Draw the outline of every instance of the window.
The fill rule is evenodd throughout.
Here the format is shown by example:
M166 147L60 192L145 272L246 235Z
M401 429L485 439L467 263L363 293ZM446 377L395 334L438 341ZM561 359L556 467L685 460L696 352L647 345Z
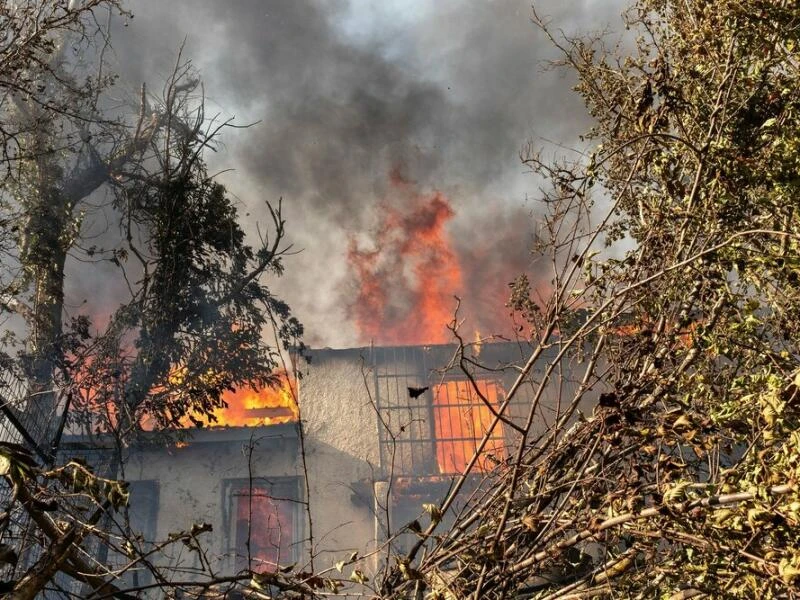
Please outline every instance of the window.
M498 409L505 399L502 368L514 364L513 347L507 344L492 344L482 349L481 359L488 365L501 365L497 370L475 368L472 373L479 393L473 388L472 382L459 371L444 372L439 367L452 361L452 346L370 348L370 358L372 368L372 399L377 409L377 427L380 438L380 457L385 477L433 477L462 473L494 419L493 409ZM505 436L511 432L500 421L494 429L473 471L487 471L504 458L507 446ZM506 415L510 420L525 414L520 409L526 410L527 402L521 393L509 406Z
M131 481L129 487L129 501L127 512L130 525L130 531L129 536L133 538L134 544L146 552L150 550L157 534L157 519L159 503L159 483L153 480ZM152 583L152 575L143 564L139 563L123 573L117 585L124 589L135 588ZM109 552L108 563L117 568L126 566L130 561L126 556L113 552ZM124 524L120 518L120 525L124 530Z
M126 509L130 528L127 527L123 513L113 513L102 525L113 533L113 547L100 542L95 538L90 539L91 546L84 545L84 550L109 568L118 571L127 567L132 560L120 550L126 540L130 540L133 545L145 553L151 551L157 534L157 519L159 507L159 482L154 480L129 481L129 503ZM58 572L52 583L53 589L42 595L46 599L57 599L92 596L90 586L67 575L63 572ZM138 562L119 575L113 583L123 590L133 590L153 584L152 574L142 562ZM133 596L148 597L143 593L132 593Z
M232 549L236 558L236 570L248 569L258 572L274 571L281 565L291 564L297 559L301 525L298 482L296 478L272 480L257 478L251 483L245 479L227 482L227 487L231 537L235 545Z
M487 402L496 410L499 406L504 391L498 382L489 380L477 380L475 386L468 380L455 380L442 383L433 387L433 413L436 444L436 456L439 473L452 474L462 472L474 454L485 434L489 429L494 419L494 415ZM474 467L478 470L483 471L490 470L503 454L504 442L502 423L497 423Z

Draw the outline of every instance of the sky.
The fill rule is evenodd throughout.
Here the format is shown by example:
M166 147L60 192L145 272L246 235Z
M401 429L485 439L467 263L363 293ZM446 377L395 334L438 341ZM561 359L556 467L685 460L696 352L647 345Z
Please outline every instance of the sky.
M354 320L354 305L359 297L359 281L348 259L349 249L396 251L396 238L383 249L379 235L392 208L406 215L439 192L453 209L442 231L463 272L458 291L474 314L499 311L509 282L517 273L537 271L530 252L537 225L537 181L519 160L525 144L573 148L588 123L568 73L545 71L542 64L558 54L531 22L530 0L156 0L132 0L133 21L113 33L114 56L125 88L137 89L142 82L157 91L172 68L179 46L203 76L208 111L252 127L225 131L221 148L208 160L241 205L244 226L253 236L269 224L265 204L282 198L294 255L286 259L286 275L269 285L292 306L307 328L306 342L313 346L345 347L367 342ZM620 29L620 0L540 1L536 9L565 33ZM387 301L400 311L417 272L399 261L384 258Z

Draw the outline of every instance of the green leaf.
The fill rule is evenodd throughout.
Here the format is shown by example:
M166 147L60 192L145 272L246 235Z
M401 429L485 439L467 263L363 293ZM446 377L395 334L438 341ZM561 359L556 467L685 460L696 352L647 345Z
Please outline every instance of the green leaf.
M431 503L424 503L423 506L423 510L429 514L432 522L436 523L440 522L442 518L442 514L441 510L437 504Z
M356 582L360 584L364 584L368 582L369 578L361 571L356 568L350 576L350 580Z

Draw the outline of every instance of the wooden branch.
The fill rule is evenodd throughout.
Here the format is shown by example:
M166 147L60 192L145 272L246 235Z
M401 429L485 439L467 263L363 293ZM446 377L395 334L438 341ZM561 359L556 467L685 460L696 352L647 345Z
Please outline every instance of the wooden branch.
M75 544L81 543L77 529L73 526L59 538L53 542L36 562L19 581L12 592L5 597L8 600L33 600L62 568L69 557Z
M267 268L272 262L276 258L288 250L279 250L280 244L284 236L285 223L281 215L281 201L279 199L278 208L274 209L271 204L267 204L269 210L276 230L273 242L262 259L256 265L239 283L233 290L214 303L215 306L223 306L238 294L242 292L248 284L257 279Z
M82 537L74 539L65 550L66 554L63 558L59 558L58 565L61 570L74 578L91 586L96 594L104 594L125 600L135 600L135 596L127 594L115 585L107 581L108 574L104 573L81 557L76 551ZM62 532L37 508L37 504L31 493L24 485L19 485L19 496L22 506L36 524L52 543L56 544L72 530L76 528L75 524L66 532ZM106 503L98 509L89 520L89 524L96 523L105 512L107 508Z
M645 509L639 512L630 512L608 519L586 529L528 558L513 565L510 569L511 573L518 573L540 562L557 553L595 536L601 532L630 522L673 513L686 513L696 508L706 508L739 503L755 499L758 492L740 492L736 493L712 496L688 502L672 504L663 504ZM767 490L770 495L784 495L798 490L795 484L784 484L772 487Z
M32 319L33 313L32 309L26 304L18 299L9 294L0 294L0 307L10 312L18 314L23 317L26 321L30 321Z
M692 588L688 588L677 592L670 596L669 600L688 600L692 598L700 598L705 596L706 594L698 589Z

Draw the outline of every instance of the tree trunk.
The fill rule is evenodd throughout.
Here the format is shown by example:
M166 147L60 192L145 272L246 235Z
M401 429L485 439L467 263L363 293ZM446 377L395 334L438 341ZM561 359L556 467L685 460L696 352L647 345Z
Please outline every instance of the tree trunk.
M36 405L36 414L42 416L35 425L36 430L31 432L43 448L47 448L52 432L51 421L56 409L57 395L54 389L56 370L63 357L62 338L63 331L64 273L67 249L71 243L71 204L61 191L61 169L56 163L54 157L42 149L42 155L36 162L33 187L27 200L29 207L25 224L21 252L22 263L32 287L32 311L29 316L29 375L31 382L31 399Z

